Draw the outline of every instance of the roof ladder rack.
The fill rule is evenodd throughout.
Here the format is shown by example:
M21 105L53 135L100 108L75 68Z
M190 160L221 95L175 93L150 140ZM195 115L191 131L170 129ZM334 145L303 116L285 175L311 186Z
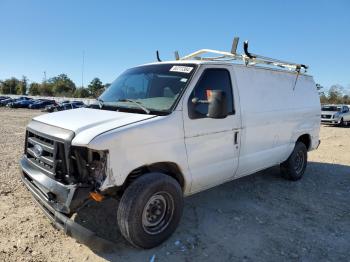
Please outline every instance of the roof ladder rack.
M284 61L255 54L248 52L248 41L245 41L243 46L244 54L237 54L236 52L239 39L238 37L235 37L233 41L231 52L221 51L209 49L202 49L180 58L178 60L187 60L191 59L209 61L231 61L238 60L242 61L247 65L255 65L262 64L284 68L298 72L300 72L302 68L305 73L308 68L306 65L289 62ZM207 54L214 54L219 55L214 57L203 56Z
M243 58L247 64L264 64L276 66L284 68L287 68L291 70L299 71L303 68L306 73L307 68L309 67L303 64L298 64L284 61L263 56L250 53L248 50L248 41L244 41L244 53Z

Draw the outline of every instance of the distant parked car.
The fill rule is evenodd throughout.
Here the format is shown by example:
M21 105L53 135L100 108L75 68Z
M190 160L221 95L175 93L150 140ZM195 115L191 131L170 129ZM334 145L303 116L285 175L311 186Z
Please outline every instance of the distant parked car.
M350 123L350 113L349 106L345 105L323 105L321 109L321 123L327 124L340 125L340 126L345 125L349 125Z
M68 101L64 101L56 105L52 105L46 106L44 111L48 112L61 111L78 108L85 107L87 106L81 101L71 101L73 102Z
M41 99L34 103L29 105L28 108L31 109L41 109L46 107L47 106L51 105L56 106L57 104L55 100L47 100Z
M15 101L7 104L8 107L13 108L28 108L28 106L36 102L38 100L30 99L20 99L22 100Z
M21 97L19 98L8 98L0 101L0 106L6 106L11 103L19 101L31 99L27 97Z
M6 99L7 99L11 98L7 96L0 96L0 101L2 101Z
M65 110L74 109L78 108L85 107L85 104L81 101L74 101L67 103L63 103L59 105L56 109L58 110L56 111L61 111Z
M0 101L0 106L5 106L9 103L13 101L15 99L9 98L1 100Z
M45 106L43 110L41 111L48 112L53 112L57 105L51 104L53 105L49 105Z

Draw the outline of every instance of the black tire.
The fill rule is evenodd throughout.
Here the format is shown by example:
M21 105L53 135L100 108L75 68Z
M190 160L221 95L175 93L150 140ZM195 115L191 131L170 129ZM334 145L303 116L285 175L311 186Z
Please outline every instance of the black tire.
M344 121L343 117L341 120L341 124L340 122L339 126L344 127L349 127L349 121Z
M142 248L152 248L159 245L169 237L176 229L181 219L183 208L183 196L181 188L178 182L171 177L161 173L148 173L138 178L130 184L123 194L120 201L117 214L118 224L121 232L125 239L133 245Z
M282 175L287 179L294 181L301 179L305 171L307 164L307 149L304 143L300 142L297 142L295 146L293 151L287 160L280 165Z

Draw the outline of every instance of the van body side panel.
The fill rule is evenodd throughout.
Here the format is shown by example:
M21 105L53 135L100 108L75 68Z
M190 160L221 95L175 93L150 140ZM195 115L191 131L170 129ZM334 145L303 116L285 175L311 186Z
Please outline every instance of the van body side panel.
M292 152L295 143L299 136L305 134L309 134L312 139L312 144L310 150L316 148L319 140L318 136L320 127L320 103L318 94L312 77L300 74L297 79L297 73L292 73L260 68L235 65L234 68L236 79L240 94L240 99L242 119L241 149L240 154L239 166L236 177L247 175L255 172L278 164L286 160Z

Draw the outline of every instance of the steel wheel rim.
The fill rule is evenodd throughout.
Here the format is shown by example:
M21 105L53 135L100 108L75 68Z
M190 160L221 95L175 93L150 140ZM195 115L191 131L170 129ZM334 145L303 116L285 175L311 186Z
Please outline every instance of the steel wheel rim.
M298 151L295 157L294 162L294 167L297 174L300 174L303 169L305 161L303 152L302 151Z
M151 196L144 207L142 214L142 225L145 232L152 235L157 234L165 230L171 221L173 217L174 211L174 202L173 198L169 193L165 192L158 192Z

